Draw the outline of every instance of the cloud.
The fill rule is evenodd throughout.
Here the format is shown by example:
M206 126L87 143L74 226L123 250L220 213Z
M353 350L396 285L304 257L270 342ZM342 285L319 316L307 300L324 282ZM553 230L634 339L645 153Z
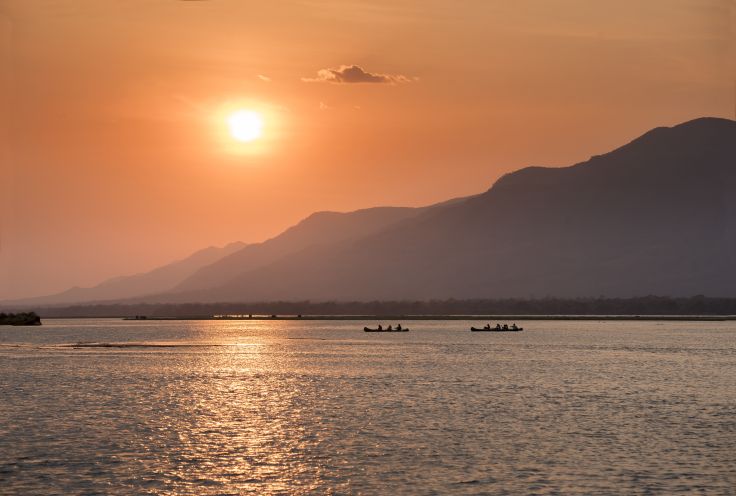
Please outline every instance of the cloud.
M270 82L273 80L269 77L258 73L257 78L265 82Z
M396 75L373 73L368 72L356 65L347 66L343 65L336 69L322 69L318 71L316 78L302 78L302 81L307 82L351 83L373 83L394 84L411 82L411 79L402 75Z

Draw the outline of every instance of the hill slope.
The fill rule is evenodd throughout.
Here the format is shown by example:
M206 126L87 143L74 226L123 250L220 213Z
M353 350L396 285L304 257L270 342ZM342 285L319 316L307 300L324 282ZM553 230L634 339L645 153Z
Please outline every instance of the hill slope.
M129 298L158 293L169 290L199 269L245 247L245 243L235 242L222 247L209 247L198 251L188 257L157 268L148 272L109 279L93 287L82 288L75 287L60 293L46 296L3 302L8 305L53 305Z
M210 265L202 268L174 288L173 292L193 291L212 288L240 275L311 247L328 245L355 238L371 235L393 224L417 215L420 209L399 207L377 207L348 213L328 212L317 212L275 237L262 243L250 245Z
M525 296L630 296L650 294L736 296L736 129L736 121L706 118L667 128L657 128L617 150L567 168L527 168L505 176L483 195L425 210L358 237L325 237L325 241L265 262L210 279L205 286L183 285L176 289L187 292L162 298L181 301L246 301L284 299L340 300L448 298Z

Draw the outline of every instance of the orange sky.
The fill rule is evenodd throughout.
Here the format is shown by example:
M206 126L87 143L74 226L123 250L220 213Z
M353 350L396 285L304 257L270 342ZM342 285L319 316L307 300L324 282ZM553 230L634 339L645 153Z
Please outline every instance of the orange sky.
M566 165L606 151L651 128L706 115L734 118L733 0L604 0L242 1L0 0L0 125L1 197L0 299L43 294L77 285L92 285L108 277L146 270L209 245L264 240L316 210L348 210L379 205L422 205L487 189L502 174L526 165ZM261 111L265 122L263 138L252 145L236 145L227 133L224 116L238 107ZM371 75L337 71L355 64Z

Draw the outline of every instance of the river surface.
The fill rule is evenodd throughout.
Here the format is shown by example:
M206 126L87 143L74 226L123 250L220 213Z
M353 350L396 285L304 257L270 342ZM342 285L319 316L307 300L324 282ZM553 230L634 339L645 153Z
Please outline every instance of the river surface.
M46 321L41 328L0 327L0 495L90 494L140 495L337 494L736 494L736 322L697 322L545 321L519 322L526 330L520 333L470 333L471 321L403 321L412 332L397 334L362 333L363 321L135 321L79 319Z

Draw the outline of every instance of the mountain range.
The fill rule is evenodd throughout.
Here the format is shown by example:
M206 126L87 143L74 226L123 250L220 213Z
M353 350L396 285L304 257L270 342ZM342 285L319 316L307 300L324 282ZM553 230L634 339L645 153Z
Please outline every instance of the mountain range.
M60 293L44 296L15 300L2 303L16 305L57 305L97 301L115 300L139 297L167 291L196 272L197 270L247 246L241 242L234 242L222 247L210 247L200 250L185 258L162 266L148 272L112 278L92 287L74 287Z
M295 300L370 300L456 298L634 296L653 294L672 296L736 296L736 122L727 119L701 118L672 127L656 128L620 148L572 166L558 168L530 167L505 175L484 193L422 208L382 207L347 213L319 212L274 238L261 243L225 247L206 263L191 263L164 282L144 274L125 279L129 292L108 290L114 281L87 290L77 289L64 292L64 302L119 299L160 303L193 302Z

